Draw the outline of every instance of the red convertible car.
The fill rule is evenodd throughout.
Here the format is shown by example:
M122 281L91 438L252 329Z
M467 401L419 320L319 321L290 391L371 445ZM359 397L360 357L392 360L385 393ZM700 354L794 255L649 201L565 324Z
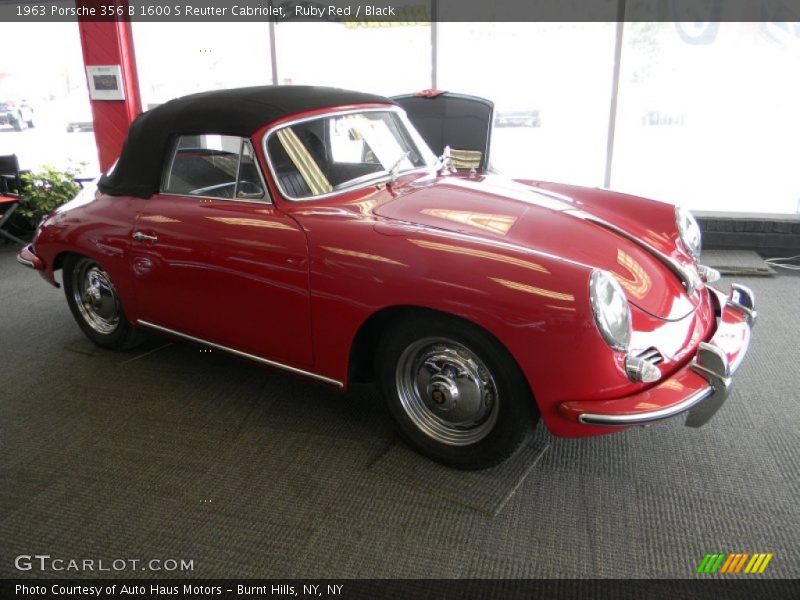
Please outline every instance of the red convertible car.
M438 159L412 124L413 116L385 97L327 88L288 86L215 91L176 99L140 115L132 125L118 162L90 188L46 218L18 259L56 286L58 269L69 306L82 331L96 344L111 349L131 348L146 329L201 344L345 390L352 381L377 380L402 437L426 456L460 468L481 468L503 461L521 446L540 416L553 435L590 437L683 414L689 427L705 424L722 404L747 349L756 315L753 293L735 284L726 295L707 285L719 274L697 263L701 248L700 231L691 214L672 205L603 190L529 180L510 180L481 167L480 150L455 148ZM451 157L478 152L471 168L458 173Z

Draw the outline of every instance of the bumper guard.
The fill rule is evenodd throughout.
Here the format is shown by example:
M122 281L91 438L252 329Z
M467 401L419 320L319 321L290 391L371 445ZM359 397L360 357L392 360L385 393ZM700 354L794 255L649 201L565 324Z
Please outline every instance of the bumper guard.
M685 397L676 402L654 410L635 410L636 402L626 402L627 410L620 406L620 411L596 412L586 410L590 402L568 402L561 405L563 416L577 416L578 421L585 424L609 426L623 426L640 425L658 421L688 412L685 424L690 427L699 427L707 423L725 402L733 383L732 377L741 364L749 346L751 330L757 319L756 305L753 292L745 286L734 283L727 298L715 290L711 291L717 296L720 307L720 317L717 331L709 342L701 342L697 352L687 369L703 378L707 385L698 386ZM593 405L598 408L603 404L611 409L616 401L604 401ZM684 373L684 379L688 378L688 374Z
M17 255L17 262L32 269L41 271L44 267L44 263L41 258L34 253L31 244L27 244Z

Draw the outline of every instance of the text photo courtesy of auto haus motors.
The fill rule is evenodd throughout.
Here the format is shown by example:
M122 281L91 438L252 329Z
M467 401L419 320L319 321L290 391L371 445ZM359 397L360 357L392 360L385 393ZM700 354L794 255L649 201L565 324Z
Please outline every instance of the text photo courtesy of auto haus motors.
M1 2L0 78L0 598L290 597L314 598L800 598L800 177L800 0L526 2L433 0L301 2Z

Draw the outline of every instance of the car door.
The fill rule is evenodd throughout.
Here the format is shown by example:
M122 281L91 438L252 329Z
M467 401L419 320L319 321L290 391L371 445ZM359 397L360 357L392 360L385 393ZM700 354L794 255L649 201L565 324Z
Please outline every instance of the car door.
M272 205L249 140L231 136L204 135L180 137L166 164L161 192L145 201L134 228L132 266L139 320L148 324L272 360L297 365L312 364L307 237L295 221Z

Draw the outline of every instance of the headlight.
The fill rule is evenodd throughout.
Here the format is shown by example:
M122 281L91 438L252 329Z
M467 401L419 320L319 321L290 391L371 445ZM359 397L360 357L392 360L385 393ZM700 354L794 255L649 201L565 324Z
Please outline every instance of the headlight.
M698 258L701 252L702 247L701 238L701 231L697 222L690 212L680 207L676 207L676 219L677 227L681 241L688 251L694 258Z
M626 350L630 341L631 331L631 316L627 299L620 285L613 275L606 271L600 270L594 270L590 278L590 299L596 323L605 341L611 348L621 351Z

